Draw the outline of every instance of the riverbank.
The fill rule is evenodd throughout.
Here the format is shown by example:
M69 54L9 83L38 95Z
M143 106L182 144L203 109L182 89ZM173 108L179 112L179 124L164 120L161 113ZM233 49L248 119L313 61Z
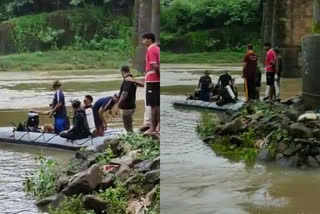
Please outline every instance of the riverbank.
M116 52L109 53L104 51L94 50L69 50L53 50L41 52L41 51L30 53L13 54L0 56L0 71L41 71L74 70L97 69L115 68L119 68L122 64L129 64L130 57Z
M68 167L60 167L54 160L39 156L38 159L40 166L39 170L26 178L24 185L27 192L38 199L37 205L51 214L63 214L68 213L72 214L97 213L108 213L121 214L125 213L136 214L140 213L153 214L160 213L160 145L160 141L139 135L128 135L116 140L111 140L105 141L104 145L92 147L80 150L70 161Z
M219 155L236 160L243 160L247 162L253 162L256 160L266 162L272 162L282 167L291 167L304 169L311 168L318 168L320 165L320 123L314 111L310 111L314 118L304 118L300 117L305 111L301 97L296 97L280 103L267 103L259 102L247 104L241 111L224 116L222 120L208 113L204 113L202 119L197 128L197 131L204 141Z

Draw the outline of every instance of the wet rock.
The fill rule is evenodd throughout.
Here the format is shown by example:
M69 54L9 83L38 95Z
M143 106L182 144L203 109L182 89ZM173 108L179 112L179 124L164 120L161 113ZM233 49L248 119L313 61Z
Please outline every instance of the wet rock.
M241 120L242 119L238 118L229 123L226 123L223 127L220 132L221 135L234 134L238 133L242 128L243 125Z
M104 190L112 186L114 182L114 178L113 175L109 174L107 175L104 177L103 177L101 181L98 185L98 189L100 189Z
M315 141L313 140L307 139L295 138L294 141L295 144L298 144L307 145L307 144L311 145L315 144Z
M239 146L243 144L243 140L238 136L233 136L235 135L231 136L229 141L231 142L229 143Z
M97 164L95 164L85 171L78 173L71 179L67 188L63 190L63 193L67 195L68 196L76 194L81 194L79 193L87 194L93 191L98 185L101 181L102 177L102 172Z
M160 157L161 156L157 157L152 161L151 170L160 169Z
M152 160L145 160L141 162L134 165L134 169L138 172L146 172L150 171L152 166L153 162Z
M120 180L124 182L130 175L131 171L129 166L125 164L121 165L119 170L116 174L116 177L120 179Z
M278 146L278 150L281 152L283 152L287 150L288 149L288 145L286 143L280 142Z
M313 132L313 136L316 138L320 139L320 129L314 129Z
M67 185L68 187L69 179L66 175L60 175L57 180L56 185L56 190L57 192L61 192Z
M285 156L281 153L280 153L276 154L276 155L275 159L278 160L284 157Z
M58 207L61 202L65 200L66 196L64 194L60 193L53 195L45 198L37 202L36 203L37 206L42 208L43 209L48 209L49 206L56 207Z
M261 149L258 155L257 159L260 161L267 162L272 161L274 160L274 156L271 154L267 148L263 149Z
M307 162L310 167L314 168L318 168L319 166L319 164L317 160L313 157L312 156L308 156L307 158Z
M284 154L286 156L291 156L295 154L300 150L302 149L302 146L293 146L287 149L283 152L281 153Z
M293 156L289 157L284 157L277 160L276 159L276 164L281 167L296 167L298 166L299 158L296 156Z
M215 135L213 135L211 136L205 137L203 140L203 142L207 143L211 143L217 141L215 140L219 139L219 136Z
M299 112L293 109L290 109L285 115L292 121L297 121L298 118L300 114Z
M316 155L315 158L319 163L320 161L320 155Z
M103 214L107 207L107 202L97 196L91 195L86 195L83 200L83 203L86 209L90 209L94 210L96 214Z
M294 137L299 138L305 138L303 139L311 138L312 136L312 130L306 127L302 124L296 123L294 123L290 125L289 134Z
M160 180L160 170L158 169L159 170L154 170L150 171L145 174L146 178L146 180L148 183L152 183L154 184L159 182Z

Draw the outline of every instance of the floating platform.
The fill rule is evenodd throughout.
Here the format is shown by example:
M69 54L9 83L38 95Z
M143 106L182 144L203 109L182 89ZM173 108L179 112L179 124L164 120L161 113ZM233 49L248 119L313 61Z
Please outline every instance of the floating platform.
M208 109L220 111L226 111L230 110L233 111L237 111L244 105L245 101L243 100L238 100L234 103L225 104L221 106L219 106L215 103L217 102L207 102L199 100L194 100L186 99L188 100L180 101L174 101L173 104L175 106L186 107L195 108Z
M116 130L107 130L104 132L104 136L95 137L91 137L77 140L69 140L65 138L62 138L58 135L49 133L33 132L27 132L15 131L13 127L0 127L0 142L12 143L17 144L22 144L36 146L57 148L71 150L78 150L82 147L85 147L95 145L99 145L103 144L106 139L114 139L119 137L123 134L125 134L125 131L120 129Z

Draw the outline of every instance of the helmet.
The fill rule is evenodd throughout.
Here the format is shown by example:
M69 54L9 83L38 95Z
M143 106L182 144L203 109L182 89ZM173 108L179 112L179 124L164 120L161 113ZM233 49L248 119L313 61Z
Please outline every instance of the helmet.
M72 101L72 107L75 108L79 108L81 104L80 100L78 99L76 99Z

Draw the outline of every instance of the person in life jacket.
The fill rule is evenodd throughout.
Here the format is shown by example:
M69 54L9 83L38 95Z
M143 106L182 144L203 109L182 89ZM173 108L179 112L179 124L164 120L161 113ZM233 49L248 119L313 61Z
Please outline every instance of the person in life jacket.
M77 99L72 102L73 112L74 110L73 121L73 126L70 130L60 133L60 137L70 139L68 140L73 140L87 138L90 134L88 125L85 112L80 106L81 106L81 102Z
M94 123L93 108L92 102L93 104L93 97L90 95L86 95L83 102L84 103L83 110L85 111L88 125L90 133L93 135L96 129L95 122Z
M233 87L233 81L231 75L227 72L229 71L224 71L224 73L219 77L218 84L220 85L220 89L219 100L216 104L220 106L228 103L233 102L236 100L236 96Z

